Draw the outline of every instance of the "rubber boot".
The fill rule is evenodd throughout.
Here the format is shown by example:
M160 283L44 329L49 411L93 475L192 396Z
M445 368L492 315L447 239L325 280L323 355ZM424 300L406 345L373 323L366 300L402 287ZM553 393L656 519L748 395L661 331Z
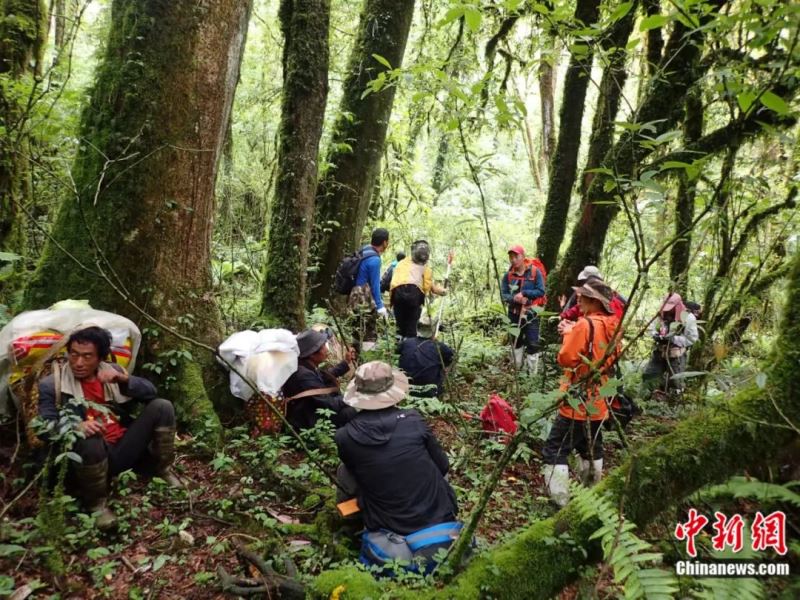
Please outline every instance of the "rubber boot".
M525 355L525 350L524 346L519 348L513 348L513 355L514 363L517 369L521 369L522 368Z
M155 474L166 482L170 487L182 487L182 482L174 473L171 468L175 458L175 437L176 431L174 427L159 427L154 429L153 437L150 444L150 450L156 461Z
M105 459L99 463L91 465L75 464L74 469L78 496L89 512L96 514L96 526L102 531L107 531L116 527L117 519L113 512L107 507L108 485L108 460Z
M540 360L540 355L538 352L531 354L526 354L525 361L525 365L528 371L532 375L536 375L538 372Z
M578 476L581 482L584 486L589 487L599 482L602 477L603 459L599 459L592 461L587 459L579 458Z
M569 471L567 465L544 465L542 472L547 486L549 495L552 501L560 507L564 507L569 501Z

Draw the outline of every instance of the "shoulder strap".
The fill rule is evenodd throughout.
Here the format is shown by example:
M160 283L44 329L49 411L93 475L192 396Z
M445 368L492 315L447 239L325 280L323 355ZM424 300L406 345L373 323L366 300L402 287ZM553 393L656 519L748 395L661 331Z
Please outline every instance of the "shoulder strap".
M331 387L319 388L315 388L301 392L290 397L285 398L286 402L290 401L317 395L325 395L340 392L339 388L335 386L329 386Z
M590 361L594 360L593 348L594 344L594 325L592 319L586 316L582 317L588 322L589 326L588 342L587 351L588 352L587 357Z

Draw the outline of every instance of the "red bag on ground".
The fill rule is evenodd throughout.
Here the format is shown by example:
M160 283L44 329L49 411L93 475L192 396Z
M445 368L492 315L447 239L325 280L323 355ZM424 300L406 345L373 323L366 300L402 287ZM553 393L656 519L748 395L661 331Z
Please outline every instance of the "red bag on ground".
M513 409L503 398L494 393L482 410L480 414L483 430L489 432L503 432L507 434L512 435L516 433L518 427L517 422L517 418ZM509 438L504 435L503 439L506 444Z

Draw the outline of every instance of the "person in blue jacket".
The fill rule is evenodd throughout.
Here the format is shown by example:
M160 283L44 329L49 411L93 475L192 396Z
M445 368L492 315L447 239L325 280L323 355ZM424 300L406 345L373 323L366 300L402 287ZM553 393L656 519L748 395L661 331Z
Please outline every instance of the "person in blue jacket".
M388 321L388 311L382 300L380 283L381 279L381 255L386 251L389 245L389 233L387 229L378 228L372 231L370 244L364 246L361 250L362 257L355 280L355 285L349 296L349 304L357 318L356 323L355 337L360 343L360 350L368 350L374 347L377 337L377 329L376 316Z
M520 332L514 341L514 360L518 369L525 365L532 373L536 371L539 355L539 320L537 314L531 309L545 294L545 285L542 273L533 260L526 259L524 248L520 245L512 245L508 251L510 266L508 272L501 279L501 295L504 302L508 304L508 315L512 325L520 326Z

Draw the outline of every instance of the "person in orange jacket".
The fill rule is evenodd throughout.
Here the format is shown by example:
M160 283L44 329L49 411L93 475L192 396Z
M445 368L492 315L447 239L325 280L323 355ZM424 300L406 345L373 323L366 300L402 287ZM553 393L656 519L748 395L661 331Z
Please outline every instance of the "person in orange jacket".
M569 394L560 408L543 449L543 472L551 499L560 506L566 505L569 499L569 482L568 457L573 449L579 453L579 476L584 485L600 481L603 465L602 422L609 417L607 404L599 391L607 379L618 352L616 336L620 318L615 315L611 305L614 290L597 279L572 288L578 295L578 302L583 316L564 330L563 343L557 357L558 363L564 368L561 389ZM607 354L607 349L613 344L615 349Z

